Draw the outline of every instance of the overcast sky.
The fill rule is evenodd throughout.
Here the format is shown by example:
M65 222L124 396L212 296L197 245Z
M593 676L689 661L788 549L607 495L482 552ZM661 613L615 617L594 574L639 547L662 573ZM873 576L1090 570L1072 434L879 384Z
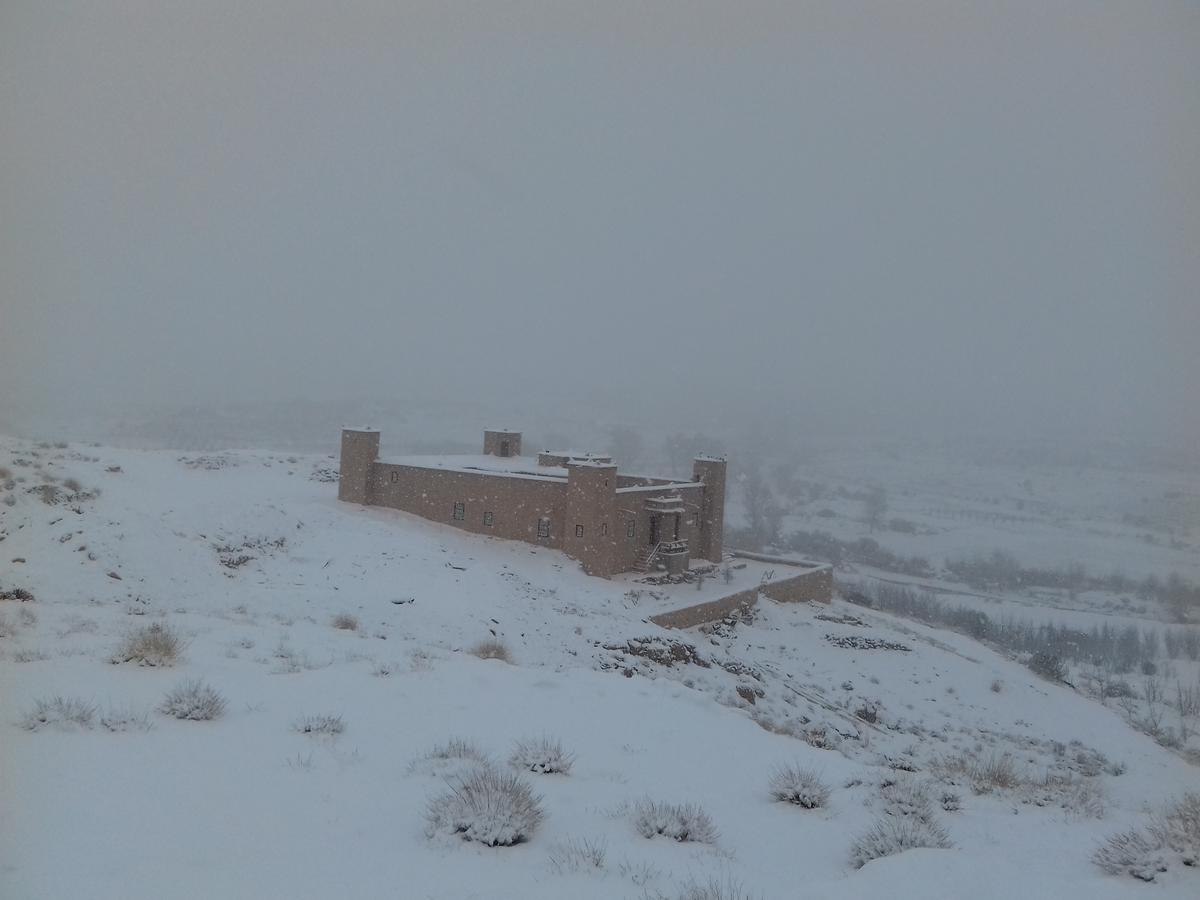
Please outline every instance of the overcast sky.
M1200 3L668 3L254 2L53 4L4 0L0 4L0 402L49 410L109 403L386 395L484 399L509 390L559 403L628 402L637 415L738 409L928 433L990 427L1021 432L1200 434Z

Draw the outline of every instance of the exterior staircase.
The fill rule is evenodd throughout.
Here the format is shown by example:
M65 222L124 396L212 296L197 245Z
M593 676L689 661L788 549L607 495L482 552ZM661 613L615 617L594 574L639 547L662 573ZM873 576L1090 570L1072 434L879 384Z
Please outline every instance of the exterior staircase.
M634 561L633 568L636 571L644 574L650 572L655 566L656 559L659 549L659 545L645 547L640 551Z

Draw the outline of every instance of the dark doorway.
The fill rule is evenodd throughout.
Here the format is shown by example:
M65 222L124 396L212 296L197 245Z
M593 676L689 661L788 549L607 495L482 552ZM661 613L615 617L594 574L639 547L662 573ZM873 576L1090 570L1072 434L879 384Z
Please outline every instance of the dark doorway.
M658 544L660 540L660 520L658 516L650 516L649 541L649 545L653 546Z
M500 457L510 457L510 443L506 440L502 440L500 446Z

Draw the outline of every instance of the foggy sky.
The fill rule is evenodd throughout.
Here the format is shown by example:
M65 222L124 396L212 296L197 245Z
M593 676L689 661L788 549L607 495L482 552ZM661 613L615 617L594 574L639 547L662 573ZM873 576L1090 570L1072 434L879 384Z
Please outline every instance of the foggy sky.
M1200 434L1195 396L1200 364L1200 6L1190 3L829 4L787 3L336 3L261 2L51 4L0 2L0 403L52 411L105 404L386 396L452 400L522 393L551 405L629 407L629 418L747 413L929 432L990 428L1036 432Z

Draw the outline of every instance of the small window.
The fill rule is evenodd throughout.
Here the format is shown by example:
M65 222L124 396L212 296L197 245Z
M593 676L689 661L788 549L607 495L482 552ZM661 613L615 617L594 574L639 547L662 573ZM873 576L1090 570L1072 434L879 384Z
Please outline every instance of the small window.
M608 527L607 523L602 523L601 528L601 536L607 536L608 532Z
M549 518L539 518L537 528L537 534L538 538L547 539L550 537L550 522Z
M627 523L627 538L631 539L635 538L636 532L636 523L633 519Z
M582 538L584 534L584 526L578 523L575 527L575 533L577 538Z
M455 502L453 509L453 520L464 520L465 516L465 504L461 502Z
M502 440L500 446L500 457L510 457L510 442L507 440Z
M397 483L399 480L399 475L398 471L393 470L390 474L390 479L391 483Z
M485 511L483 515L483 525L487 527L492 527L494 522L494 513L490 511Z

